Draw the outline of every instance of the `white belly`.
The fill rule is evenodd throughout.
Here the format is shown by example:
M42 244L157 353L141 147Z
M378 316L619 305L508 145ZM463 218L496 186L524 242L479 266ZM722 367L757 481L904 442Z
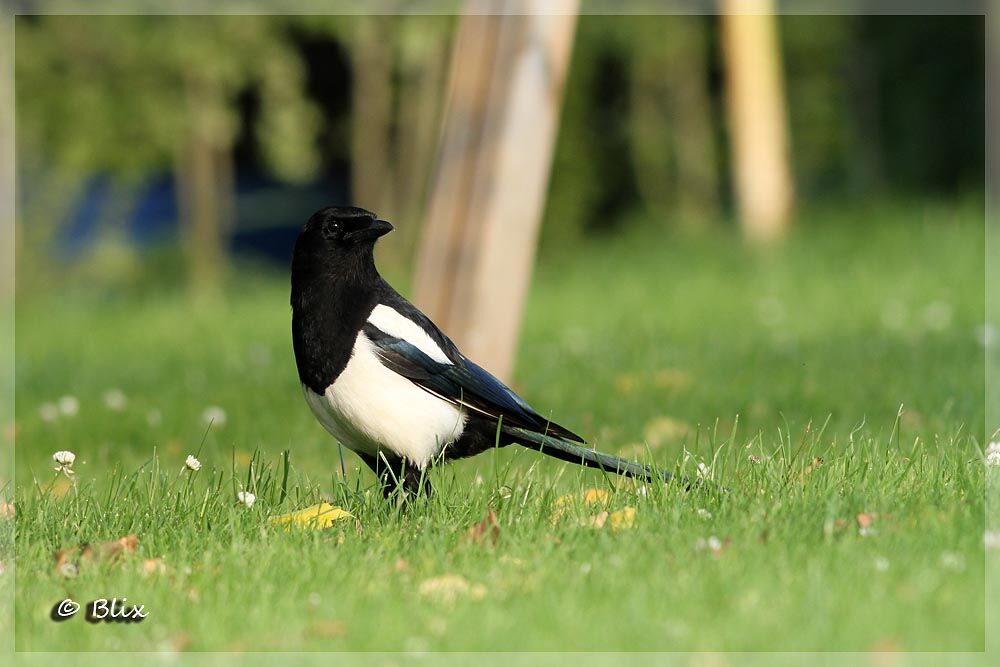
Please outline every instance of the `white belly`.
M465 424L465 414L455 406L425 391L406 378L385 367L379 359L369 339L362 332L356 340L350 361L338 378L320 395L303 385L307 402L320 423L345 446L360 453L375 455L381 448L401 457L423 469L438 452L461 435Z

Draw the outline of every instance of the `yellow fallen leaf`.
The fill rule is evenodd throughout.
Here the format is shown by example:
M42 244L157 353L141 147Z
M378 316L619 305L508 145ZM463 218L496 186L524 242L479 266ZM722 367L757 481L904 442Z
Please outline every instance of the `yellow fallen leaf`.
M269 522L275 524L283 524L287 526L296 525L314 529L323 529L331 527L337 521L347 518L354 518L350 512L326 502L322 502L298 511L269 518Z
M608 525L612 532L633 528L636 512L634 507L626 507L622 509L612 512L602 511L596 515L586 518L580 522L580 526L596 529L601 529Z
M635 507L626 507L610 514L609 519L610 527L612 531L617 531L632 528L634 524L636 513Z
M595 488L585 489L581 494L568 494L557 497L554 503L554 508L549 521L555 525L568 510L572 506L579 502L585 505L593 505L598 504L605 505L610 502L611 496L607 490Z

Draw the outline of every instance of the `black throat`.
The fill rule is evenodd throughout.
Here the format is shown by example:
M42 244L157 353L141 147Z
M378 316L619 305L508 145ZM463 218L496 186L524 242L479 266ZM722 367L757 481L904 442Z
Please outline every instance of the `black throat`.
M365 244L342 251L334 251L322 245L308 244L300 237L293 256L291 294L293 347L300 380L314 392L321 394L335 381L350 360L356 338L377 302L381 280L374 263L374 243Z

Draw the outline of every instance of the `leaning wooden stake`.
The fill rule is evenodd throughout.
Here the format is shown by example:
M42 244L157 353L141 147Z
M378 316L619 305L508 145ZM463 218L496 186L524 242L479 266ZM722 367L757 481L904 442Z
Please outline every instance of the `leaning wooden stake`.
M563 89L569 62L577 8L577 1L549 2L520 0L521 14L494 15L501 11L512 11L510 3L470 0L460 21L453 51L444 124L418 255L413 299L471 356L502 378L510 377L525 296L530 279L556 136Z
M793 203L793 187L789 158L785 103L773 0L721 0L721 34L726 74L726 92L734 179L742 227L749 238L765 241L781 236L787 228Z

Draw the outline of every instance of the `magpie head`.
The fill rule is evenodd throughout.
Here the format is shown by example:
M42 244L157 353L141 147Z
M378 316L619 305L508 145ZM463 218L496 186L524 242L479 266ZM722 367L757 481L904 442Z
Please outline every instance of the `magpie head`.
M304 241L318 250L317 246L333 251L343 251L371 245L380 237L392 231L393 227L389 222L379 219L374 213L358 207L326 207L314 213L304 227L300 236L300 242Z

